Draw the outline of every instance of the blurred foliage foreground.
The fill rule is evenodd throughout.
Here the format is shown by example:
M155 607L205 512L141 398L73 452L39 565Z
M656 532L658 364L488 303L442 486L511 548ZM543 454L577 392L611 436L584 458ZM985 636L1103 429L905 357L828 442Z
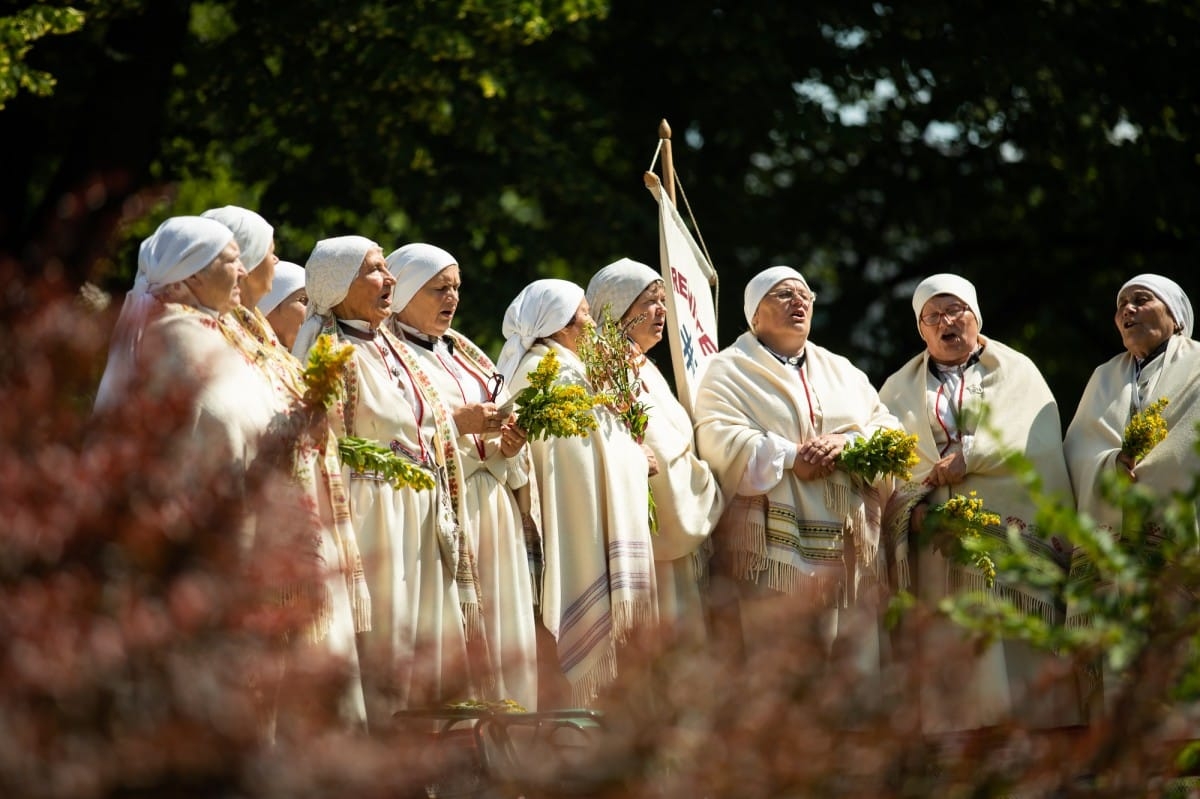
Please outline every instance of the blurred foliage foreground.
M99 425L91 418L89 397L103 363L115 309L99 310L62 297L0 323L9 345L0 356L0 513L6 531L0 557L0 791L4 797L398 797L436 795L559 795L698 797L1132 796L1186 791L1190 751L1183 710L1200 688L1195 642L1199 620L1191 589L1200 582L1194 527L1197 488L1166 503L1128 485L1111 486L1136 531L1153 511L1162 540L1151 548L1134 532L1115 543L1072 513L1047 502L1040 524L1068 535L1090 555L1107 590L1065 585L1072 601L1088 603L1091 626L1062 629L970 595L945 608L901 607L904 629L916 629L935 614L951 613L965 628L962 652L924 653L924 657L960 657L989 635L1014 635L1063 653L1062 669L1095 674L1100 660L1128 675L1110 711L1086 727L1049 731L1002 728L937 740L918 735L917 668L894 663L884 677L893 695L886 703L863 703L849 670L831 666L798 610L778 626L777 646L748 662L719 646L696 652L659 641L605 712L606 728L566 760L540 756L518 786L490 784L430 743L429 733L385 729L369 735L341 729L328 711L345 667L291 645L298 620L265 600L262 586L280 578L307 579L285 545L260 553L250 569L237 550L238 499L219 471L183 486L168 441L177 422L172 402L127 408ZM993 552L1000 575L1063 584L1063 574L1018 551ZM270 479L251 481L250 502L286 528L289 509ZM292 721L267 745L260 731L263 706L288 705ZM288 696L273 697L270 686L283 662L292 673Z

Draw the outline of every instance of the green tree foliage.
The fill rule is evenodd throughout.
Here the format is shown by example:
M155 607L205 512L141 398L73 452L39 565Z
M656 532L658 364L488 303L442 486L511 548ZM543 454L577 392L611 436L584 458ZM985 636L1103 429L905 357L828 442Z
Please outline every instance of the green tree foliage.
M0 111L21 89L42 97L52 93L55 83L55 77L46 71L30 68L25 62L29 51L38 40L46 36L73 33L83 27L84 13L72 7L57 7L42 3L35 3L10 15L0 16Z
M192 211L224 201L252 202L279 227L282 254L301 262L316 237L355 230L390 246L421 237L444 245L462 260L468 283L460 322L466 331L494 345L502 304L533 276L556 275L584 281L597 267L622 254L655 261L654 211L639 176L650 163L659 118L673 123L678 170L722 279L722 341L730 341L743 326L737 295L750 273L777 261L799 265L819 290L814 339L852 357L879 380L919 348L908 303L914 281L936 271L958 271L978 284L988 333L1025 351L1042 366L1064 409L1070 410L1091 368L1119 347L1109 325L1114 292L1126 276L1159 271L1188 284L1187 265L1198 256L1196 156L1198 2L1112 2L819 3L545 0L412 2L97 2L83 31L40 43L28 60L60 78L55 97L14 103L0 121L18 132L15 151L25 154L6 183L0 230L6 250L37 264L49 252L77 279L88 273L116 223L131 215ZM156 208L154 186L179 188ZM61 209L82 209L64 231ZM128 248L115 265L130 270Z

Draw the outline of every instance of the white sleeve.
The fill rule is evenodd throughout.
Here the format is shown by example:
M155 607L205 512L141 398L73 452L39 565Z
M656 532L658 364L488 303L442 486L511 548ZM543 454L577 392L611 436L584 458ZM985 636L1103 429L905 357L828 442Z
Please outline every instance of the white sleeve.
M776 486L782 478L785 469L790 469L795 461L798 448L796 444L770 431L760 441L748 462L737 489L737 494L751 496L764 494Z

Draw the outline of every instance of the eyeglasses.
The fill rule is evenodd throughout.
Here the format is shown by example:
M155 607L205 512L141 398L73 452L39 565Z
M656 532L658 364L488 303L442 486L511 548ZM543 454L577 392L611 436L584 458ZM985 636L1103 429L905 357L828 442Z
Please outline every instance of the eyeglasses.
M488 379L486 384L488 393L488 402L495 402L499 394L503 387L505 380L502 373L497 372Z
M935 311L925 314L920 317L921 322L928 326L934 327L943 322L950 324L956 322L961 319L967 314L971 313L971 309L966 306L955 306L940 312Z
M803 305L811 305L816 300L816 295L792 289L783 289L776 291L769 292L765 295L783 304L790 304L798 299Z

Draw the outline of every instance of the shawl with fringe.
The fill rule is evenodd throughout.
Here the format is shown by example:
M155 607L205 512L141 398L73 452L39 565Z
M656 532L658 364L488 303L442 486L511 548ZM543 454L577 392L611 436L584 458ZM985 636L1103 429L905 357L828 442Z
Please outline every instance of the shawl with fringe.
M939 458L928 395L938 387L938 378L930 372L927 350L917 355L886 380L879 394L908 432L918 436L917 453L920 459L908 483L898 486L888 501L885 515L888 534L894 541L898 580L902 587L909 586L909 517L913 504L925 497L932 505L974 490L987 509L1000 515L1001 525L985 528L983 533L1006 542L1008 525L1015 526L1028 548L1065 566L1067 546L1044 535L1035 525L1036 505L1009 460L1014 453L1024 456L1040 477L1043 492L1069 502L1071 487L1062 450L1060 419L1056 402L1040 372L1029 358L1002 343L980 337L985 344L978 361L965 370L961 425L975 437L966 454L966 479L960 484L932 489L921 484ZM964 589L985 591L1053 622L1061 618L1052 594L998 580L990 588L983 574L972 568L951 563L943 573L919 576L926 594L939 598Z
M644 358L638 373L643 389L640 399L647 404L649 420L644 442L654 452L659 468L658 473L650 478L656 509L658 529L652 539L658 588L660 614L665 625L698 630L704 630L704 606L703 601L712 549L710 536L724 508L724 501L711 467L696 454L691 416L673 394L667 381L652 362Z
M617 676L617 651L635 631L652 629L658 618L651 538L644 499L649 491L645 456L622 422L606 408L595 408L599 428L585 437L538 439L530 442L536 484L540 493L544 555L544 581L541 606L543 622L556 639L560 665L570 685L574 704L589 705ZM591 392L582 362L569 350L553 342L538 342L521 358L509 390L515 395L528 384L527 376L551 348L555 349L560 366L557 385L580 384Z
M787 594L805 595L833 608L854 602L860 574L884 583L887 574L880 561L880 502L878 489L840 470L821 480L801 481L787 468L780 482L763 496L735 495L752 453L769 431L798 444L823 434L853 432L868 436L877 429L899 427L864 374L847 359L809 342L801 380L796 369L780 363L749 331L712 359L698 390L695 413L698 453L711 465L729 502L713 535L717 562L736 579ZM853 542L854 580L848 580L846 542ZM806 388L813 404L811 420Z
M1122 529L1122 512L1101 497L1100 477L1103 472L1114 470L1126 426L1131 419L1135 362L1133 356L1126 352L1112 358L1094 371L1085 389L1074 417L1067 431L1064 447L1080 513L1088 514L1099 526L1119 534ZM1161 368L1144 394L1146 406L1163 396L1169 400L1162 413L1168 435L1134 467L1138 486L1154 491L1165 499L1173 492L1187 491L1200 469L1200 458L1194 449L1197 436L1196 426L1200 419L1200 342L1177 335L1169 340ZM1095 580L1091 565L1081 553L1077 553L1071 565L1072 582ZM1068 609L1069 623L1079 623L1083 621ZM1155 529L1147 531L1153 537Z
M312 500L320 524L326 528L333 539L340 561L336 566L346 581L355 632L370 631L370 599L356 536L352 526L335 433L329 423L319 428L307 427L289 454L292 479ZM239 306L230 313L227 323L227 338L242 352L253 359L275 389L287 415L303 413L302 401L306 391L302 378L303 367L295 357L283 347L261 311ZM318 606L321 612L308 636L315 641L323 640L329 629L331 608L329 598L325 595ZM318 429L325 435L318 440L309 438Z

